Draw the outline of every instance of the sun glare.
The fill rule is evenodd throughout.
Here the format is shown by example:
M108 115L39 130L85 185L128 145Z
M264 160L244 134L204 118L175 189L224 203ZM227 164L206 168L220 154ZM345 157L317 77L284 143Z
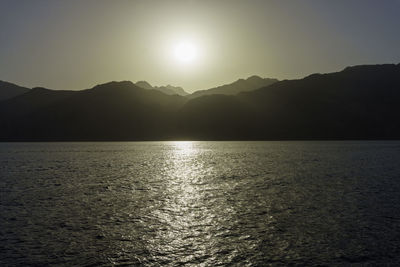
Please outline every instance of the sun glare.
M177 44L174 49L174 55L177 60L182 63L190 63L195 61L197 57L197 48L193 43L187 42L182 42L178 44Z

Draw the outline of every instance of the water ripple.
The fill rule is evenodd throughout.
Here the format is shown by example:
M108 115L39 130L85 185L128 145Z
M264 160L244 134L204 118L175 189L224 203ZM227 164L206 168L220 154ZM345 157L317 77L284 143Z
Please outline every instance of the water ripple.
M0 264L4 266L25 265L104 266L116 265L137 266L207 266L230 265L245 266L284 265L400 265L400 180L400 142L138 142L131 143L0 143Z

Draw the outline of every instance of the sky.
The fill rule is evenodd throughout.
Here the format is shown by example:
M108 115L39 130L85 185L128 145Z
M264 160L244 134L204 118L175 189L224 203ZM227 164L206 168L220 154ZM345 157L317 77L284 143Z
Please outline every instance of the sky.
M304 0L300 1L272 0L112 0L0 0L0 79L29 87L39 86L53 89L76 90L90 88L97 84L113 81L127 80L134 81L145 80L154 85L170 85L180 86L190 92L232 82L253 75L282 79L295 79L314 73L338 72L347 66L365 64L400 63L400 0Z

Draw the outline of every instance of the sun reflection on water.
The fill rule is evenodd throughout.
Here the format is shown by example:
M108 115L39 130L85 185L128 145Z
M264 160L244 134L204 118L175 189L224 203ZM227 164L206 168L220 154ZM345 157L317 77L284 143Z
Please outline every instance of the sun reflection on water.
M174 154L177 156L188 156L194 154L199 151L196 151L195 142L191 141L173 141L175 142L171 142L171 144L173 147Z
M216 164L215 156L212 152L212 145L206 146L200 142L182 141L178 142L164 142L165 148L161 150L158 159L163 159L159 171L160 175L149 193L151 197L151 206L147 209L149 213L144 222L148 222L143 226L151 234L151 238L146 239L146 248L156 262L162 262L166 265L172 262L177 265L185 264L198 266L200 261L205 266L219 265L223 262L229 262L240 253L240 248L230 242L227 237L238 236L231 231L235 231L237 222L237 212L229 198L230 193L234 188L236 183L225 178L224 174L226 170L223 164Z
M161 207L157 210L155 215L162 226L157 231L157 250L167 254L173 250L176 255L168 255L174 257L183 263L192 261L193 259L203 257L209 253L208 248L212 239L212 233L211 228L215 227L215 222L214 218L218 215L212 210L212 204L210 201L210 195L215 185L211 184L207 180L213 168L204 166L204 151L197 146L195 142L184 141L170 143L172 147L168 152L167 159L168 167L164 174L166 181L164 200Z

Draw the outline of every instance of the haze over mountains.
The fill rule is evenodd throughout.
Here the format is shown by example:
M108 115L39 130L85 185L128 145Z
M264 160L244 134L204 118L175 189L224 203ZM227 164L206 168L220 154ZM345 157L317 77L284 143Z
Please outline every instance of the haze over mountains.
M182 88L169 85L165 86L153 86L149 83L145 81L139 81L135 83L137 84L136 85L141 88L151 90L157 90L164 93L168 95L178 95L185 96L189 94Z
M231 95L235 95L242 92L252 91L264 87L268 86L278 81L277 79L263 78L254 75L246 79L240 79L230 84L224 85L209 89L205 90L199 90L190 95L189 98L195 98L200 96L216 94Z
M19 95L0 102L0 141L111 140L265 140L288 139L400 139L400 64L386 64L349 67L340 72L325 74L314 74L302 79L276 82L255 90L236 94L214 94L196 97L191 96L169 95L151 87L141 88L147 85L143 82L111 82L80 91L60 91L41 88L35 88ZM260 81L256 76L248 79L235 82L237 83Z

